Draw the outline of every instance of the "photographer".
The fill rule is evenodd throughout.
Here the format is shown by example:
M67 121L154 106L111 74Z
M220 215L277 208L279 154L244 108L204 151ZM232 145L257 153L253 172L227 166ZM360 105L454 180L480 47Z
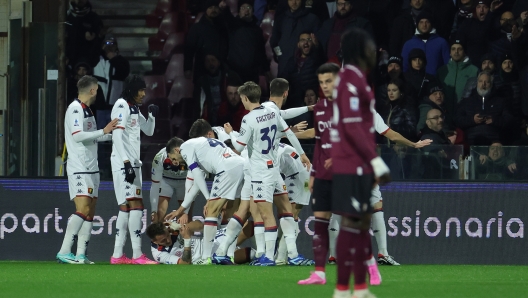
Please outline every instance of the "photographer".
M460 102L457 111L456 120L459 127L464 130L466 140L469 145L489 145L495 140L501 140L505 132L514 129L514 118L508 108L508 98L501 98L492 87L493 77L487 72L481 72L477 79L477 87L472 92L470 96Z

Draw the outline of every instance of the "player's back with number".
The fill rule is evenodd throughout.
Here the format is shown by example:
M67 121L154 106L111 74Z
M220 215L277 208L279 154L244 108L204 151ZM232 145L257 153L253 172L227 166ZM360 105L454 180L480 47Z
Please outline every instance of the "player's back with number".
M185 142L181 146L181 153L184 159L190 167L195 163L197 163L204 170L210 173L216 174L220 171L231 169L229 159L235 160L242 159L221 141L215 139L202 137L191 139Z

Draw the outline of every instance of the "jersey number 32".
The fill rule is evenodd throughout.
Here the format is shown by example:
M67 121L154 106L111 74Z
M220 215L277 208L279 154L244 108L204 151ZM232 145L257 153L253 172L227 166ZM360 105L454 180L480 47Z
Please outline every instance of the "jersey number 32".
M270 150L274 145L275 137L276 137L277 127L276 125L272 125L272 126L268 128L268 127L261 129L260 131L262 134L261 140L265 142L267 142L267 149L263 150L262 149L262 154L268 154ZM269 135L271 131L273 133L273 137L271 139Z

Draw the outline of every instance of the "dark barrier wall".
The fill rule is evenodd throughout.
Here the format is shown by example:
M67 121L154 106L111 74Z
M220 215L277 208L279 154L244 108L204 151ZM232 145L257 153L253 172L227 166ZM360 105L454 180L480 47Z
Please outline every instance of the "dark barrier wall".
M389 252L403 264L528 264L528 256L524 251L527 245L524 233L524 224L528 219L528 183L458 183L396 182L382 188ZM68 188L66 180L0 179L0 260L52 260L60 247L68 218L74 210L74 205L68 201ZM101 186L96 215L88 255L95 261L108 261L113 250L115 225L117 209L112 183L104 181ZM309 208L305 208L300 217L299 251L308 257L312 257L311 244L313 221ZM194 208L196 218L200 218L204 202L203 197L199 197ZM148 198L150 183L144 183L145 205L149 207ZM143 236L144 252L150 255L149 241ZM168 208L177 208L173 199ZM145 211L143 219L146 224L149 220ZM127 249L131 249L128 241Z

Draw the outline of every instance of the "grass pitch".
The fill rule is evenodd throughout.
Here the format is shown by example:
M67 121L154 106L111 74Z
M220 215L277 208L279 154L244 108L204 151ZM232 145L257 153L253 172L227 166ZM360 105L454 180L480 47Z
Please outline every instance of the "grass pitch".
M331 297L336 279L336 266L327 266L327 285L300 286L295 283L300 279L306 278L313 267L253 267L244 265L234 266L179 266L161 265L143 266L125 265L113 266L105 264L93 265L70 265L47 262L0 262L0 297L188 297L264 297ZM379 297L526 297L528 292L528 267L516 266L460 266L406 265L397 267L380 267L383 279L382 286L370 288Z

